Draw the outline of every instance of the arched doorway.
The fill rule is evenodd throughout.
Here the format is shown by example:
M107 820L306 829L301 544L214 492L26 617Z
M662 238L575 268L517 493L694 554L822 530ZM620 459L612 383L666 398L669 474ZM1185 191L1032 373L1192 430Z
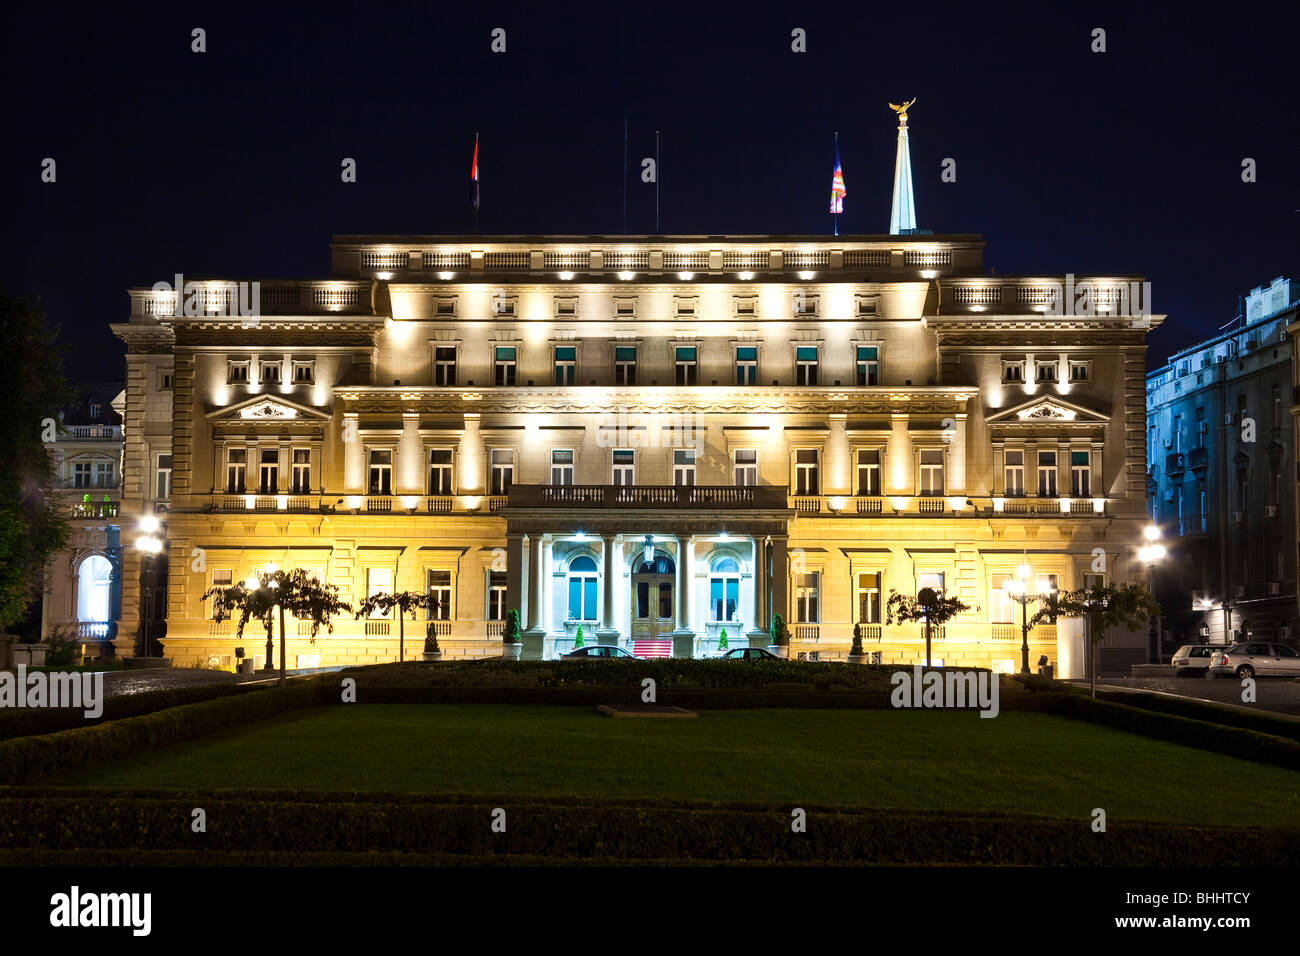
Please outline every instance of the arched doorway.
M675 628L675 565L672 558L664 552L656 551L653 560L646 562L642 556L635 558L631 576L631 638L635 653L657 656L671 656L672 633ZM645 645L638 651L636 647L638 643Z
M78 570L77 605L77 622L106 622L110 619L111 611L112 581L112 564L105 556L96 554L90 556L83 560Z

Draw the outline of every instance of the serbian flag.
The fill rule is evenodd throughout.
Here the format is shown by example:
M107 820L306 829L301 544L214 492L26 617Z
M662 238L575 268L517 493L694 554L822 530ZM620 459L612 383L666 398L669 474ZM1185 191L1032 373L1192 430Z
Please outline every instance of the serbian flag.
M830 205L830 213L840 215L843 211L843 199L846 194L846 189L842 172L840 160L838 153L838 146L836 146L836 159L833 176Z
M479 207L480 200L479 185L479 175L477 163L478 143L478 134L476 133L475 145L472 164L471 177L471 201L476 211Z

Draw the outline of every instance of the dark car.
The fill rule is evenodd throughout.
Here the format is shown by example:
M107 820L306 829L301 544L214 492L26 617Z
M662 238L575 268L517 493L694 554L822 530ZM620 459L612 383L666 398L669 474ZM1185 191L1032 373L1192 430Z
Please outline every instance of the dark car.
M762 648L751 647L749 648L739 648L728 651L721 655L720 659L729 660L737 660L741 659L752 660L781 660L781 658Z
M562 656L561 660L582 660L605 659L638 660L642 659L630 653L622 647L611 645L590 645L572 651Z

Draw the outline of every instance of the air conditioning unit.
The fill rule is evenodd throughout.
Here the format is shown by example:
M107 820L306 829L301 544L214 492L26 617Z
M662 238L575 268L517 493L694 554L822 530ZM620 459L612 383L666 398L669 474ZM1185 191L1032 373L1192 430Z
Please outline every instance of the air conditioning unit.
M1273 596L1280 595L1281 591L1281 586L1280 582L1268 582L1268 595Z
M1240 643L1243 639L1243 635L1240 629L1235 628L1230 631L1231 638L1229 643L1233 644Z
M1243 585L1238 585L1233 588L1234 599L1244 599L1246 596L1246 587Z

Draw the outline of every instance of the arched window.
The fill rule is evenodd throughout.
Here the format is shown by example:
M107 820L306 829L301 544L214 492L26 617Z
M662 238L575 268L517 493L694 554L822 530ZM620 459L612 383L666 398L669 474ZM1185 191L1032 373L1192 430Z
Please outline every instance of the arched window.
M597 597L597 565L592 557L581 555L571 561L568 568L568 618L579 621L595 621L597 617L596 605Z
M107 622L110 618L112 575L112 563L102 555L92 555L81 563L78 574L77 618L82 622Z
M729 556L723 556L715 561L710 573L710 619L716 622L732 622L737 620L739 593L740 569L736 560Z

